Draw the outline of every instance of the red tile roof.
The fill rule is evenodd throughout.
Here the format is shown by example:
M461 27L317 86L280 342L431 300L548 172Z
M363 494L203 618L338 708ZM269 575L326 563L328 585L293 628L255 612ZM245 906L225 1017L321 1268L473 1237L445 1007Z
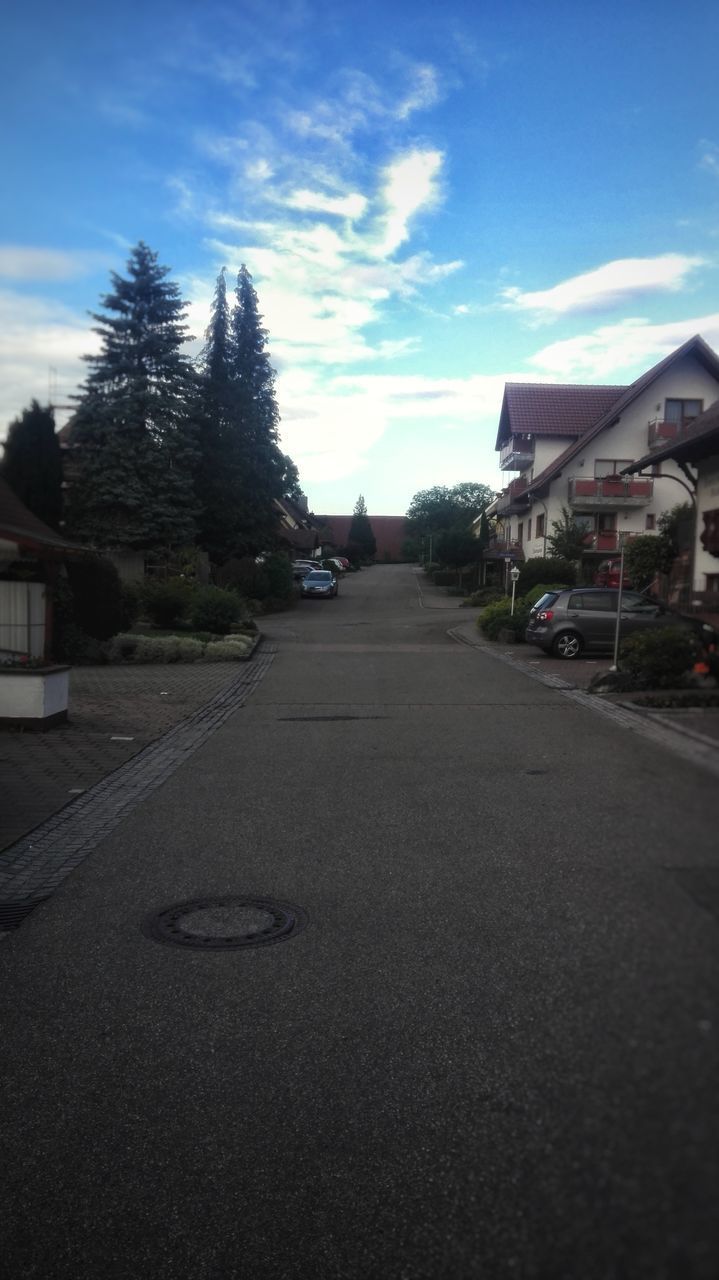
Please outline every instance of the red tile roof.
M549 435L578 437L590 428L626 390L626 386L529 383L506 383L496 444L498 450L514 434Z

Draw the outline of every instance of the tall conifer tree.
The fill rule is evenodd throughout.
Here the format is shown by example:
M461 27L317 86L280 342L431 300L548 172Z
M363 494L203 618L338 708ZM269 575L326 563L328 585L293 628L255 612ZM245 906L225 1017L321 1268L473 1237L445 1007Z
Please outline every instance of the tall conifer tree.
M45 409L34 399L29 408L23 410L21 416L10 424L0 468L0 474L30 511L52 528L59 529L62 512L62 465L60 444L56 435L53 409L48 405Z
M197 481L197 491L200 508L198 520L198 540L214 562L221 563L239 550L237 533L239 508L242 502L242 479L236 439L237 429L232 382L232 335L224 266L217 279L210 320L205 336L206 341L200 359L199 400L198 418L200 430L200 462Z
M376 554L376 542L367 512L367 507L364 497L360 494L354 509L353 516L348 535L348 546L358 548L363 559L370 559Z
M238 275L232 319L232 360L231 373L236 433L234 445L242 478L243 497L238 532L248 551L261 550L272 544L276 534L277 516L272 500L282 496L286 464L278 444L279 414L275 396L275 376L266 347L267 332L262 326L257 297L248 268L243 263Z
M75 534L101 547L124 546L150 550L187 544L194 540L196 506L193 476L197 461L196 378L192 365L181 349L188 337L184 319L186 307L175 284L168 281L169 269L159 265L157 255L141 242L132 250L125 277L112 273L112 290L100 301L105 313L93 315L102 344L99 354L86 357L90 369L73 422L71 441L76 447L67 523Z

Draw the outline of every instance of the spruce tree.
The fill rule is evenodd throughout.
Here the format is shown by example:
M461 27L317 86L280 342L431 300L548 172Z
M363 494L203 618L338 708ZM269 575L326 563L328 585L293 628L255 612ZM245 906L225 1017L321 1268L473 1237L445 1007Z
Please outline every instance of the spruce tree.
M210 320L205 336L206 341L200 359L198 411L200 462L197 475L197 493L200 509L198 520L198 541L215 563L221 563L239 550L237 532L239 508L242 502L242 486L241 463L236 442L237 427L232 384L232 335L224 266L217 279Z
M348 545L352 548L358 548L362 559L372 559L376 552L376 542L367 512L367 507L364 497L360 494L354 509L353 516L348 535Z
M112 290L100 301L105 313L93 314L101 340L101 353L86 357L90 369L73 422L71 442L76 447L67 521L74 534L100 547L123 546L150 550L192 543L195 533L194 470L197 462L196 379L191 363L181 350L188 337L184 319L186 307L175 284L168 281L169 269L159 265L157 256L141 241L131 253L125 277L112 273Z
M238 513L237 534L246 551L254 552L267 549L276 540L277 514L273 500L282 496L286 464L278 444L279 415L275 395L275 376L266 347L267 331L262 327L257 298L248 269L243 263L238 275L231 323L232 335L231 376L234 435L232 445L233 469L240 478L240 502Z
M0 474L30 511L52 528L59 529L62 512L62 464L60 444L55 432L55 422L52 406L42 407L34 398L29 408L23 410L21 416L10 424L0 468Z

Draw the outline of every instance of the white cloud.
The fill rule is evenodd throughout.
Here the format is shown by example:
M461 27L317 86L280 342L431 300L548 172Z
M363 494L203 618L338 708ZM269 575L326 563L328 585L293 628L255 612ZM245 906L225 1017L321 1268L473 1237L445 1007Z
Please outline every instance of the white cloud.
M10 421L34 398L44 403L50 398L65 404L87 372L81 357L99 349L99 338L89 330L87 317L57 304L9 291L0 291L0 329L4 335L0 349L0 434L4 434ZM70 414L64 412L57 415L58 424L62 424Z
M424 110L436 104L440 97L437 72L430 64L423 64L414 68L413 83L406 97L401 101L396 109L397 118L402 120L407 118L417 110Z
M388 256L409 238L409 222L422 208L429 209L438 202L438 179L444 157L440 151L415 149L397 159L385 169L383 197L386 208L384 220L384 233L375 251L380 256Z
M621 381L627 376L632 380L698 332L714 349L719 349L719 312L667 323L653 324L642 318L628 318L617 324L598 328L591 332L545 346L529 359L529 363L543 374L562 381L612 382Z
M0 278L14 280L54 282L76 278L107 264L109 260L107 255L85 251L64 251L39 247L29 247L6 244L0 244Z
M719 177L719 147L715 142L704 139L699 144L701 151L699 162L699 167Z
M702 257L668 253L654 258L629 258L612 261L593 270L568 279L546 290L527 292L515 287L502 289L501 296L510 308L527 313L540 320L554 319L560 316L611 308L648 295L663 292L677 292L684 287L691 272L706 262Z
M302 211L323 212L353 219L359 219L366 210L368 202L366 197L357 192L348 194L344 196L330 196L324 193L303 189L292 193L284 202L287 207Z

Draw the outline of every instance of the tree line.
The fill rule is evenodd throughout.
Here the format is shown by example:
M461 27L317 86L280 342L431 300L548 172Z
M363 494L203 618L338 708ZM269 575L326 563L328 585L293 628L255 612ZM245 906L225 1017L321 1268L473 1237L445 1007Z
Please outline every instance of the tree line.
M85 358L89 368L69 428L71 463L63 519L64 534L103 550L120 547L170 554L179 547L197 543L215 563L269 549L276 540L276 498L301 498L297 468L279 447L275 378L252 278L244 263L239 271L232 301L228 300L225 268L218 275L204 347L195 363L184 350L190 338L185 320L187 305L156 254L141 241L131 252L124 277L112 272L110 289L93 315L101 349ZM56 529L60 523L61 460L52 411L34 401L10 427L0 473L34 512Z

